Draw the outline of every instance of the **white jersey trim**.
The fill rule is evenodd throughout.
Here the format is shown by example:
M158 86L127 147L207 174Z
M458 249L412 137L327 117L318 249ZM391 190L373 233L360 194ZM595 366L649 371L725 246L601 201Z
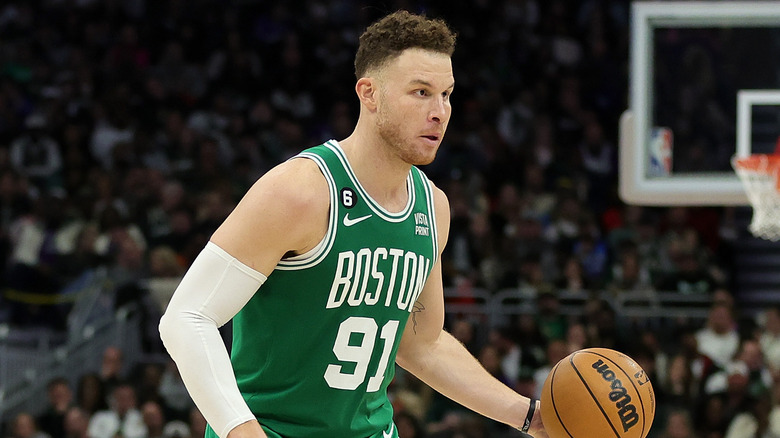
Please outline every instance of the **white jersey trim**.
M302 152L295 157L310 159L314 161L320 169L329 187L330 203L329 214L328 229L325 235L315 247L303 254L298 255L280 260L275 269L280 270L298 270L308 268L316 265L327 256L334 243L337 226L337 219L338 191L336 187L335 181L326 164L320 156L309 152Z
M370 209L382 219L389 222L401 222L407 219L411 215L415 201L414 182L410 171L406 180L407 194L407 204L400 212L394 213L389 211L383 207L368 194L355 175L345 154L336 140L329 140L324 144L334 153L341 163L346 173L360 194L365 200Z
M435 264L439 256L438 232L433 187L431 182L427 177L424 172L415 167L414 167L423 183L425 188L427 207L430 218L431 237L433 248L433 254L432 265Z

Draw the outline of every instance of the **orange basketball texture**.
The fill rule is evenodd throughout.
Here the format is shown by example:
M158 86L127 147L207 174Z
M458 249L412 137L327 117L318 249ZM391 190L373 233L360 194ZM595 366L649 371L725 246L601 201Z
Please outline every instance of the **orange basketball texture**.
M541 415L546 430L550 438L646 438L654 418L656 402L652 385L643 369L630 357L617 351L605 348L588 348L573 352L555 365L545 380L541 398Z

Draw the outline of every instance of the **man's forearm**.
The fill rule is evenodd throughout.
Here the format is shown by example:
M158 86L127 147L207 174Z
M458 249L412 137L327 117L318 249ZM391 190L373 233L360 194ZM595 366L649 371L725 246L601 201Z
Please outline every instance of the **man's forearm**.
M398 357L398 364L437 391L464 406L483 415L516 428L521 428L528 410L530 399L519 394L492 376L461 343L446 331L442 331L437 340L427 348L422 348L413 353Z

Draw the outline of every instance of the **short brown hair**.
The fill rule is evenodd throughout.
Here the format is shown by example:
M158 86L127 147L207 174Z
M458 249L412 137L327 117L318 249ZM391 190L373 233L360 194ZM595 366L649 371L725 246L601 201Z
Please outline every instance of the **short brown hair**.
M454 52L456 35L442 19L429 19L422 15L412 14L405 10L401 10L388 15L369 26L359 38L359 45L355 59L355 74L358 79L362 77L370 70L378 67L401 54L405 49L416 48L433 51L451 56Z

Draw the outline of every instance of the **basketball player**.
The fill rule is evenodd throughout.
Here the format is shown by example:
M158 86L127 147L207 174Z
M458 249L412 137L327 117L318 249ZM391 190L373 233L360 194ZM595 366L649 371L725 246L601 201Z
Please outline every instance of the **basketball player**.
M161 338L179 368L185 385L210 425L207 437L264 437L383 438L398 437L386 391L396 363L448 397L480 413L539 437L546 437L536 401L516 393L490 376L456 339L443 330L444 310L440 255L448 237L449 207L446 196L415 167L433 161L451 116L450 96L454 86L451 58L456 38L444 22L400 11L377 21L362 34L355 61L360 114L353 134L340 141L330 140L275 167L254 184L194 261L176 291L160 323ZM233 318L232 357L228 356L217 329Z

